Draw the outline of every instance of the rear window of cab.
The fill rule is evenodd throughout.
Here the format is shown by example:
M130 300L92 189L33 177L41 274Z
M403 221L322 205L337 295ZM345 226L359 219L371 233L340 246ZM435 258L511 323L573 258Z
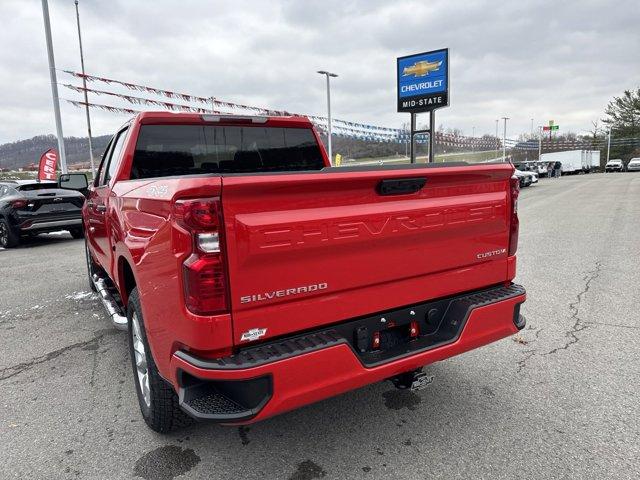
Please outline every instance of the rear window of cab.
M140 130L135 149L130 178L137 179L209 173L243 173L321 170L325 166L320 148L311 129L304 128L251 126L172 125L143 125Z

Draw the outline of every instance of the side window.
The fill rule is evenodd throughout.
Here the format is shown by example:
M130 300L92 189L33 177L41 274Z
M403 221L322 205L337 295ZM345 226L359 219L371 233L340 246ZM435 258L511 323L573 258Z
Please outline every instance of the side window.
M6 196L8 188L6 186L0 185L0 197Z
M101 184L100 180L106 164L109 157L110 151L115 137L112 137L108 143L102 156L101 161L95 176L93 183L94 187L96 187Z
M117 166L126 136L127 130L126 128L118 133L113 141L113 145L106 159L104 175L102 174L100 185L104 185L107 184L114 174Z

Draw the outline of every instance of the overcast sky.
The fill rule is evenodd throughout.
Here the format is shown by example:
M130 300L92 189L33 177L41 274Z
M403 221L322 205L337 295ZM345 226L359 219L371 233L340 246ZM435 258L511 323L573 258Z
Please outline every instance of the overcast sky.
M437 123L478 135L495 132L495 118L509 116L508 137L529 132L532 117L537 125L553 118L563 131L580 132L591 128L591 121L602 117L603 108L613 96L640 85L640 7L637 0L597 1L538 1L496 2L444 0L398 1L204 1L151 1L79 0L87 73L192 94L312 114L326 114L325 84L317 69L328 69L341 75L332 82L332 102L334 117L399 128L409 115L396 113L395 59L399 56L446 47L450 48L450 107L437 111ZM0 143L55 132L40 0L1 0L0 10L3 26L0 32ZM57 69L80 69L73 0L49 0ZM62 101L62 115L64 135L86 136L84 111ZM110 133L127 119L126 115L91 110L95 135ZM90 97L90 101L119 106L126 104L105 96ZM81 100L81 95L60 86L60 98ZM81 83L59 71L58 83ZM133 94L113 86L90 84L94 88Z

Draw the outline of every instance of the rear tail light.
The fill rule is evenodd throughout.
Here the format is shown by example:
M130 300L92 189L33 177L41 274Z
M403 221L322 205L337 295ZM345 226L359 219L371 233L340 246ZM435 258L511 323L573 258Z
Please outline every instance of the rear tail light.
M220 224L219 213L219 198L213 199L201 199L179 200L174 204L174 217L177 222L188 228L197 230L201 229L208 230L217 230Z
M18 199L10 202L11 206L16 209L21 209L26 207L27 205L27 201L22 199Z
M183 264L183 283L186 307L192 312L201 315L210 315L228 312L228 297L227 278L220 238L222 227L222 220L220 206L220 199L216 198L179 200L174 204L173 213L175 221L184 228L191 232L194 246L192 255L187 258Z
M510 180L510 225L509 248L508 256L514 256L517 250L519 234L519 221L517 211L519 193L520 189L518 177L513 176Z
M195 314L212 314L227 311L227 291L225 270L223 262L219 255L200 256L194 253L183 263L183 275L185 299L187 307Z

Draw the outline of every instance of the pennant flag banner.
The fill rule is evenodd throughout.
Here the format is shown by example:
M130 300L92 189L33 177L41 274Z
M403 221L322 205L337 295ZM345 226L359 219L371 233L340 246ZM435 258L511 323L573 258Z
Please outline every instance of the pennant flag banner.
M328 118L323 116L300 114L226 101L213 97L204 97L157 88L114 79L64 70L64 72L76 78L84 79L88 82L100 82L109 85L119 85L129 90L143 92L162 97L206 106L196 106L146 98L120 93L66 84L61 84L67 88L80 93L90 93L100 96L104 95L118 98L130 104L152 106L173 111L201 113L229 114L250 112L255 114L275 116L300 116L308 118L320 132L327 136L328 128ZM332 118L332 135L376 142L406 143L410 141L410 133L406 130ZM502 140L495 137L469 137L441 132L435 132L435 141L446 148L463 148L477 150L493 150L502 147ZM607 141L600 139L592 141L573 140L548 141L543 139L543 149L556 148L594 149L603 147ZM505 139L506 147L521 150L538 150L538 140L519 141L514 139ZM139 110L89 102L88 107L96 108L115 113L136 114ZM622 139L611 138L611 144L616 146L629 145L640 145L640 138ZM428 142L429 135L418 135L415 140L419 143ZM83 101L66 100L77 107L86 106Z
M137 110L130 109L112 106L102 104L88 103L72 100L66 99L66 101L72 104L77 107L83 107L88 106L91 108L96 108L113 113L123 113L133 115L140 112Z

